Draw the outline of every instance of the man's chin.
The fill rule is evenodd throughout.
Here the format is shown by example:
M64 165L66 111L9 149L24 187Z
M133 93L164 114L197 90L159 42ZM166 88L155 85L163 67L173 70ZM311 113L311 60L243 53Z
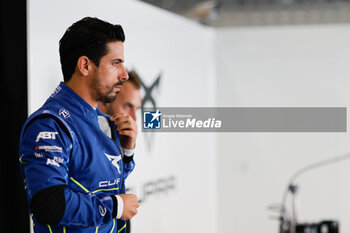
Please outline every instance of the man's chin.
M106 103L110 103L114 102L115 98L116 100L116 95L120 92L118 91L115 95L105 96L103 98L102 97L100 101L106 104Z

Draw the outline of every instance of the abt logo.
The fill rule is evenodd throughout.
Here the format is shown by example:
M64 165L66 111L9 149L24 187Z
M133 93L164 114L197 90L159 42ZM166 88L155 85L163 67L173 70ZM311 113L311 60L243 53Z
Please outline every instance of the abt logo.
M143 116L143 128L146 129L160 129L161 127L161 111L160 113L158 109L156 112L152 111L144 111Z
M36 141L37 142L41 139L50 139L55 140L56 138L56 134L57 136L58 132L51 132L44 131L40 132L37 136Z

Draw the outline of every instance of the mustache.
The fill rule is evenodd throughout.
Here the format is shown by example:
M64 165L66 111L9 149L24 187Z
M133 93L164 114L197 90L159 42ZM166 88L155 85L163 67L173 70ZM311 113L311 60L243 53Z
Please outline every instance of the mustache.
M124 82L123 80L122 80L118 82L113 86L117 87L118 86L122 86Z

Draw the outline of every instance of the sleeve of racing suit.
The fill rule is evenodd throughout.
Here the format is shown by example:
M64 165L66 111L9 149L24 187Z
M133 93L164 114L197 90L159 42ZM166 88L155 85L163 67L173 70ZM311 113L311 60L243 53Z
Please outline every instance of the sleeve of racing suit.
M119 150L124 150L119 152L123 154L124 154L123 160L124 172L124 178L125 180L134 169L135 165L134 158L135 149L128 150L121 147L120 142L119 135L117 136L116 137L117 133L118 135L116 126L114 122L109 121L110 125L110 127L114 127L114 130L112 130L112 138L118 146Z
M122 148L124 156L123 159L125 173L124 178L126 179L128 176L133 170L135 166L135 163L133 159L134 158L135 150L136 149L126 149Z
M124 179L126 179L133 170L135 166L135 163L133 159L133 155L131 156L124 156L123 160L124 166Z
M26 129L21 139L20 150L20 158L21 168L25 181L27 195L32 213L38 222L44 224L53 224L68 226L79 226L100 225L112 219L113 205L113 199L109 196L100 196L90 193L75 192L68 187L68 170L72 145L72 140L60 124L52 118L47 117L34 120ZM54 208L59 206L60 204L62 208Z
M124 163L128 163L133 160L133 158L135 153L135 149L128 149L122 148L124 156L123 161Z

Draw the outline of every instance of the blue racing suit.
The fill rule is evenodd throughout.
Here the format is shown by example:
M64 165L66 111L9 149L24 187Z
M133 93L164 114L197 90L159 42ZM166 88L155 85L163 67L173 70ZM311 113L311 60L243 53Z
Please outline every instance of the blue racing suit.
M62 233L81 232L102 233L106 232L117 233L125 231L125 221L116 219L118 202L114 196L125 192L125 180L134 168L135 164L132 157L124 157L114 122L108 121L111 127L112 138L108 137L100 128L98 121L98 117L110 118L93 108L71 89L62 82L41 108L32 114L27 120L22 129L20 141L19 159L21 172L24 178L24 184L36 233Z

